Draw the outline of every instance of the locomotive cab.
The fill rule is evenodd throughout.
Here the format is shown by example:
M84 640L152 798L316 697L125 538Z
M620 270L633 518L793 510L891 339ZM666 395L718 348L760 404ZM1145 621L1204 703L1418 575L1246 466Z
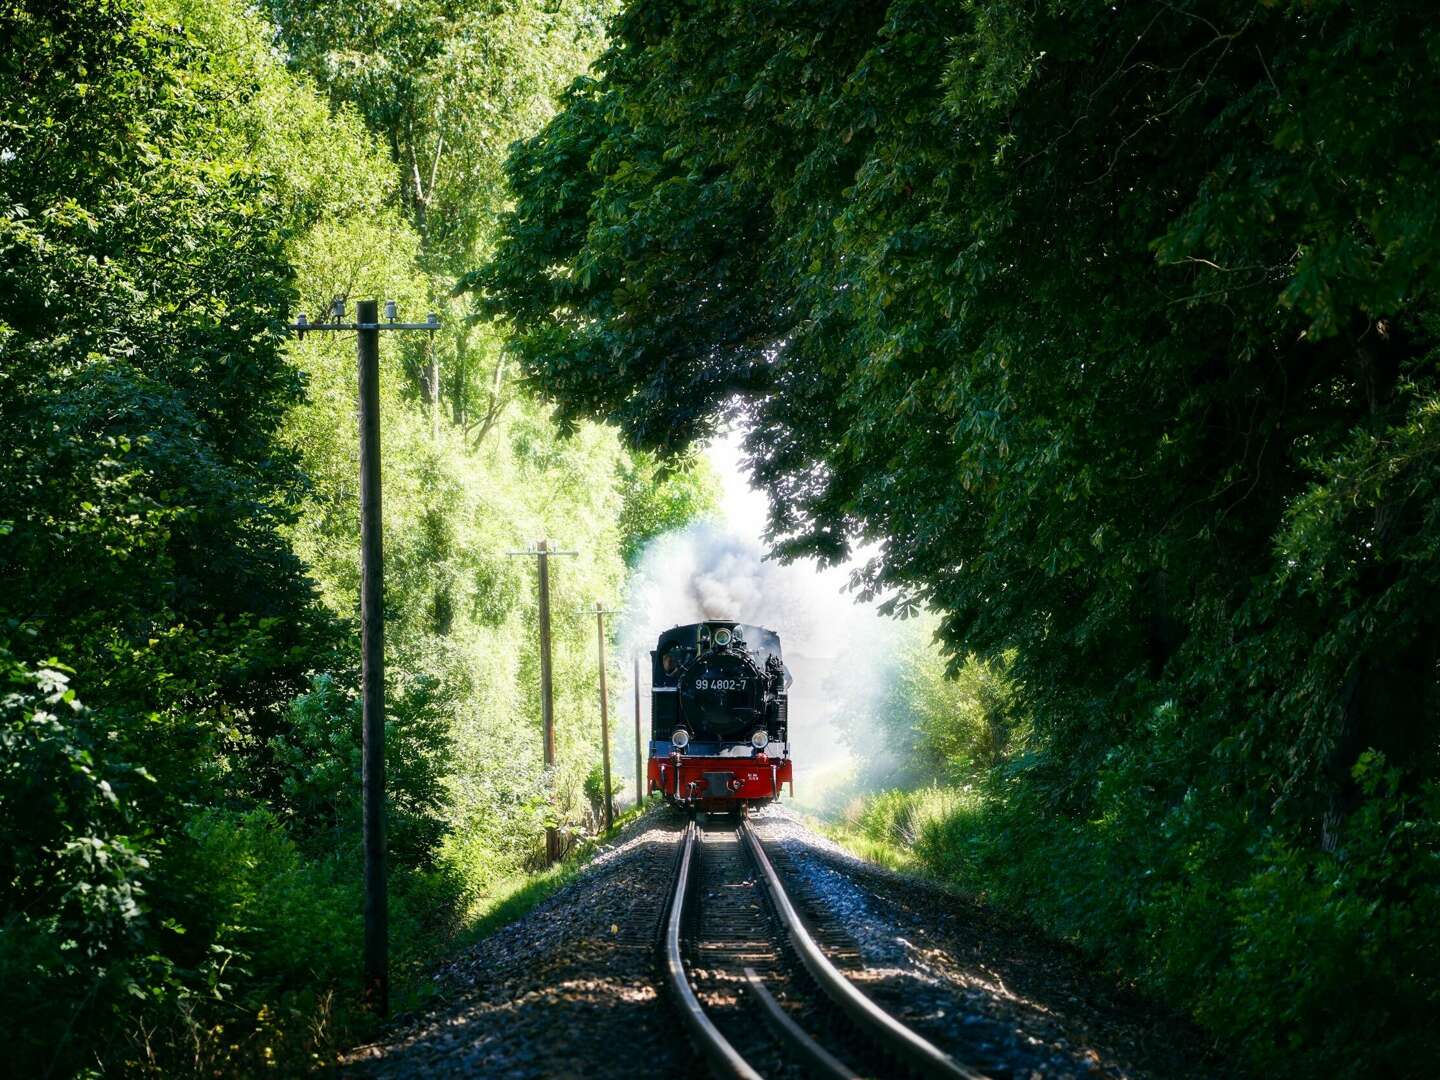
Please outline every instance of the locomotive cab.
M792 679L782 660L778 634L768 629L731 620L712 620L673 628L661 635L652 654L652 719L650 761L650 791L662 791L670 802L712 811L774 800L785 782L792 784L788 737L788 688Z

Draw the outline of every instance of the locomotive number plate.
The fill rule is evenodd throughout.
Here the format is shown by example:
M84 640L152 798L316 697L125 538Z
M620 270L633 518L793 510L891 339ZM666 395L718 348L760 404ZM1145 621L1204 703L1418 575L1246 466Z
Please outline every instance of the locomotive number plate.
M694 685L696 690L735 691L742 691L746 689L747 681L743 679L728 679L719 678L715 679L696 679Z

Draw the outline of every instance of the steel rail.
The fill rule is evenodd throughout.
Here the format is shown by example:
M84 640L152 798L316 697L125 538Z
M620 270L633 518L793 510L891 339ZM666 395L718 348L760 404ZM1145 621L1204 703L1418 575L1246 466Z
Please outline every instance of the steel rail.
M686 976L681 951L681 932L696 844L697 828L693 820L687 824L675 884L675 889L666 925L663 954L666 978L685 1026L693 1042L709 1061L717 1077L729 1080L762 1080L760 1076L733 1047L705 1013Z
M748 820L742 820L739 829L762 876L777 915L788 933L792 946L812 978L859 1029L921 1076L947 1077L956 1080L986 1080L984 1075L957 1062L931 1043L877 1006L837 969L816 943L793 906L778 876Z
M859 1080L859 1076L827 1051L795 1022L774 997L753 968L747 966L744 970L749 991L764 1013L767 1021L777 1037L788 1044L805 1062L809 1069L809 1075L829 1078L829 1080Z

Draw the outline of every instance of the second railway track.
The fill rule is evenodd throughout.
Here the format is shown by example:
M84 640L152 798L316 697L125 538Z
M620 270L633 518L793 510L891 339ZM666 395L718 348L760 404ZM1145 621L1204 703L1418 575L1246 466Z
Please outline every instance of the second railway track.
M866 997L834 963L812 936L748 819L734 824L688 824L682 837L673 896L665 919L662 954L666 988L677 1006L693 1043L706 1057L715 1076L753 1080L760 1077L817 1076L840 1078L904 1075L981 1080L982 1074L954 1060Z

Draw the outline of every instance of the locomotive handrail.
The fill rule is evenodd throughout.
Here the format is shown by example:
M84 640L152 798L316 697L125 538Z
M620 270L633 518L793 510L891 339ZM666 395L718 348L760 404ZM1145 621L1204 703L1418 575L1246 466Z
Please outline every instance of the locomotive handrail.
M695 1045L708 1059L718 1077L740 1080L761 1080L760 1076L740 1055L706 1015L685 974L680 943L685 901L688 891L691 865L695 850L697 831L693 820L687 823L673 898L667 922L664 945L664 957L667 980L678 1005L681 1017Z
M748 820L741 820L739 829L762 876L777 914L786 929L796 953L813 979L854 1023L884 1045L923 1076L949 1077L958 1080L987 1080L984 1075L958 1063L937 1047L884 1011L858 990L826 957L802 922Z

